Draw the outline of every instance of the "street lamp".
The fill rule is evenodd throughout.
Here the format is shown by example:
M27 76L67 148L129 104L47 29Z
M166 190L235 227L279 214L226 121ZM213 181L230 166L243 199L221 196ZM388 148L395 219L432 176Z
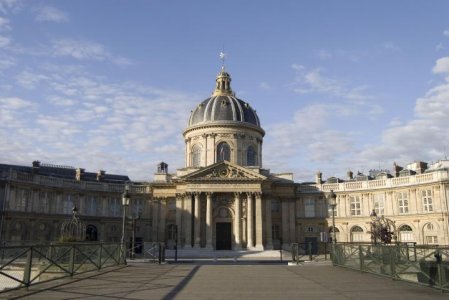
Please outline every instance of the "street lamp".
M128 184L126 184L124 193L122 195L123 216L122 223L122 228L121 247L123 261L126 261L126 257L125 252L126 254L125 237L125 229L126 223L125 225L126 219L126 211L130 201L129 188Z
M328 196L328 203L332 210L332 240L334 246L336 242L335 221L335 209L337 204L336 201L337 195L331 190L329 195Z

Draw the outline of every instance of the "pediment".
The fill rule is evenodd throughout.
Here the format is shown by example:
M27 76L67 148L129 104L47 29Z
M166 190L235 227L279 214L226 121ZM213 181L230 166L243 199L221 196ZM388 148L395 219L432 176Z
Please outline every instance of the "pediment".
M253 171L231 163L226 161L223 161L207 167L186 175L181 178L187 181L198 181L205 180L203 181L218 180L222 181L230 180L228 181L237 180L256 180L258 181L267 179L266 177Z

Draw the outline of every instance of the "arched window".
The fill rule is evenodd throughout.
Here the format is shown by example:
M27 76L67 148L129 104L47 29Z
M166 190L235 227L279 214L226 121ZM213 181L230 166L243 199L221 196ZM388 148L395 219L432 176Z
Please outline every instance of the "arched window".
M247 166L256 166L257 164L257 154L252 145L247 148Z
M192 148L192 166L195 167L199 167L201 163L201 150L200 146L196 145L195 144Z
M218 162L226 160L226 161L230 161L230 149L229 145L225 142L222 142L218 144L217 149L217 159L216 161Z
M336 226L335 228L335 236L336 242L339 241L340 241L340 232L338 228ZM333 238L333 227L331 227L333 226L329 227L329 241L331 242Z
M399 240L402 242L414 242L414 236L412 228L408 225L403 225L399 227Z
M358 226L354 226L351 230L351 242L362 242L364 239L364 233L362 228Z
M88 225L86 228L86 234L85 239L88 241L97 241L97 230L96 226L92 225Z

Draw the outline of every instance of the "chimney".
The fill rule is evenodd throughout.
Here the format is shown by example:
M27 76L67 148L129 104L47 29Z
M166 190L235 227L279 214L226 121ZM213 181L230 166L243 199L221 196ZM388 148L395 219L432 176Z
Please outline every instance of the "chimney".
M157 169L157 173L162 174L167 174L168 172L168 164L164 163L166 162L162 162L158 164Z
M353 178L353 173L350 169L348 172L347 170L347 178L350 180L354 179Z
M97 181L102 181L102 179L103 179L105 175L105 171L103 170L99 170L97 173Z
M37 173L40 167L40 161L36 161L38 160L32 162L32 170L33 174Z
M393 167L393 176L395 177L399 177L399 172L403 170L403 167L401 167L394 162Z
M321 184L322 182L322 174L319 170L316 174L315 178L316 184Z
M424 173L427 168L427 164L426 162L418 161L416 163L417 166L416 171L417 174L420 174Z
M76 175L75 179L78 181L81 181L85 172L85 169L83 168L79 168L77 169L76 170Z

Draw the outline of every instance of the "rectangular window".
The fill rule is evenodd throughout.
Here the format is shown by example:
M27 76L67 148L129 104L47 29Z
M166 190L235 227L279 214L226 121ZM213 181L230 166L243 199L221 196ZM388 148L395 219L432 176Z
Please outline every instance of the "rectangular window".
M279 240L280 238L280 226L277 224L273 224L272 227L272 239L275 240Z
M39 198L37 211L44 213L48 213L49 211L49 192L46 192L42 191L40 192L39 193Z
M373 201L373 203L374 209L377 215L380 216L385 214L385 201L384 194L374 194Z
M424 212L432 212L433 210L432 195L432 191L430 190L422 190L422 196L423 206Z
M315 217L315 201L314 203L313 199L306 199L304 203L305 211L305 216L306 218L310 218Z
M143 201L142 199L138 199L138 200L133 201L133 214L135 217L140 216L142 215L143 211ZM175 211L176 209L176 200L170 200L169 199L168 204L169 211Z
M361 214L361 204L360 197L358 196L351 196L349 197L350 201L351 216L360 216Z
M96 215L97 211L97 201L96 197L92 196L88 196L87 199L86 209L86 213L89 215Z
M27 204L30 200L31 196L31 192L30 190L22 189L18 189L17 192L18 192L18 196L16 200L16 205L15 209L19 211L26 211L27 205Z
M272 212L279 212L280 210L280 201L277 199L273 199L271 202L271 208Z
M399 208L399 214L407 214L409 213L408 194L407 192L399 192L395 195L397 195L398 204Z
M72 214L73 204L73 196L70 194L67 195L66 194L63 200L63 214Z
M438 240L437 236L425 236L425 240L426 244L438 244Z
M109 215L115 217L119 216L120 214L121 203L119 199L117 198L110 198L108 202L109 202Z

